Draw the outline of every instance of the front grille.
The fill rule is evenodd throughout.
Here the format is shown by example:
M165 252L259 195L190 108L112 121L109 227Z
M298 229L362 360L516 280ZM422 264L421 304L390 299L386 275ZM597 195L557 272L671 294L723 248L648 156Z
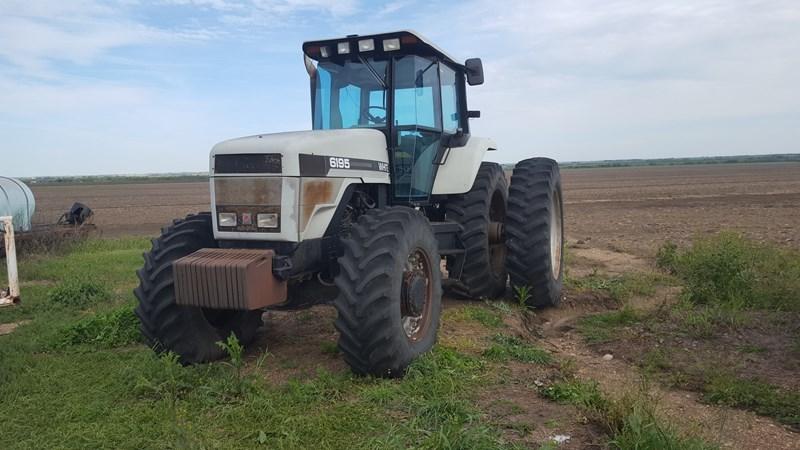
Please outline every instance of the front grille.
M257 214L262 213L272 213L280 215L281 209L282 187L283 179L279 177L239 177L214 177L214 199L216 206L216 213L235 213L237 217L237 225L232 227L218 226L218 230L234 232L250 232L277 233L281 232L280 220L277 228L257 228ZM244 214L249 215L250 223L244 223Z
M227 154L223 155L216 155L214 159L214 172L218 174L238 174L249 173L280 174L282 170L281 154Z

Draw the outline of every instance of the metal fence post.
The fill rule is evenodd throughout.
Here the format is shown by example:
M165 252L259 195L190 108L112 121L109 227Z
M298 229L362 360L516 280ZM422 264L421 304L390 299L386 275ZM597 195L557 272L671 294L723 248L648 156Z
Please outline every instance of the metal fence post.
M11 305L19 301L20 296L17 266L14 232L12 217L8 216L0 217L4 231L5 250L8 275L8 290L0 291L0 307Z

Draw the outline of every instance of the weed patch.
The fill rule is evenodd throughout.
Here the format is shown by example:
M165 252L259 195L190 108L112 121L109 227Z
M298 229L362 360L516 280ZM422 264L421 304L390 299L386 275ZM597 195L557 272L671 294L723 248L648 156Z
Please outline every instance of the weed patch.
M659 250L657 259L660 266L681 278L685 284L684 296L690 303L698 305L725 305L734 309L746 308L800 311L800 255L795 251L780 249L771 245L757 243L735 233L724 232L709 238L695 240L690 248L681 250L671 243L667 243Z
M734 329L747 323L748 319L746 315L742 309L723 304L702 305L696 306L685 301L674 306L670 313L670 317L690 336L696 338L708 338L714 336L719 330Z
M663 422L656 414L657 401L648 392L646 387L615 399L605 396L600 390L596 382L582 380L575 378L567 378L540 389L540 395L552 401L575 405L586 413L588 418L604 428L610 436L609 444L611 448L626 449L672 449L676 450L691 449L708 449L715 448L698 439L681 437L670 425Z
M580 290L601 291L607 293L609 297L619 302L623 302L637 296L651 296L656 292L656 288L660 285L668 285L673 283L671 277L656 273L631 273L613 277L605 277L594 271L588 276L581 278L568 280L570 287Z
M679 435L674 428L660 419L656 414L656 408L657 400L645 393L627 394L619 399L610 403L610 408L606 416L609 420L607 425L612 431L611 447L621 449L653 449L676 450L704 450L717 448L697 438L687 438Z
M572 377L567 379L561 380L540 389L540 394L545 398L560 403L571 404L592 410L600 410L606 408L606 400L602 395L596 382L585 381Z
M139 321L131 307L124 307L113 311L99 313L86 317L62 329L57 340L57 346L62 347L70 345L88 344L99 347L108 348L118 347L141 342L141 336L139 330Z
M637 323L641 320L640 316L631 307L625 307L619 310L586 316L581 319L578 324L578 330L589 343L597 344L611 341L615 339L620 329Z
M761 381L744 379L725 374L712 377L705 386L704 397L706 401L732 407L738 407L752 410L758 414L771 417L796 429L800 429L800 392L785 390Z
M552 356L546 351L526 343L517 337L499 334L492 337L492 345L484 352L484 356L493 360L506 361L513 359L522 362L538 364L549 364L553 362Z
M49 291L47 295L48 299L51 303L63 306L80 308L101 302L110 298L110 293L106 287L102 284L88 279L69 279L58 284Z
M490 309L486 307L474 305L469 305L460 308L455 314L457 317L461 317L479 323L487 328L494 329L503 327L504 323L501 311L496 308Z

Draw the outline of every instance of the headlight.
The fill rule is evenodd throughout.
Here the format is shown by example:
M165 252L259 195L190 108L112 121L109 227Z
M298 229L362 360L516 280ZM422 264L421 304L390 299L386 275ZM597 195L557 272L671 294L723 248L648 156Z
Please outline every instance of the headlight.
M218 213L218 225L221 227L235 227L237 224L237 217L236 213Z
M278 214L274 213L261 213L257 215L257 228L277 228L279 225L279 218Z

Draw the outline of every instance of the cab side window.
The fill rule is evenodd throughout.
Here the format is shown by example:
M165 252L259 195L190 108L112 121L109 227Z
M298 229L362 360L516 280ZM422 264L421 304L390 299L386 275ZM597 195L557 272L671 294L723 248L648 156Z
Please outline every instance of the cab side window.
M459 101L456 80L456 72L443 64L440 64L441 96L442 104L443 132L446 134L455 134L460 126Z
M418 201L427 199L431 191L435 169L433 162L440 146L442 129L441 114L440 84L436 60L408 54L397 59L394 65L394 125L396 144L392 152L394 195L396 199L404 201Z

